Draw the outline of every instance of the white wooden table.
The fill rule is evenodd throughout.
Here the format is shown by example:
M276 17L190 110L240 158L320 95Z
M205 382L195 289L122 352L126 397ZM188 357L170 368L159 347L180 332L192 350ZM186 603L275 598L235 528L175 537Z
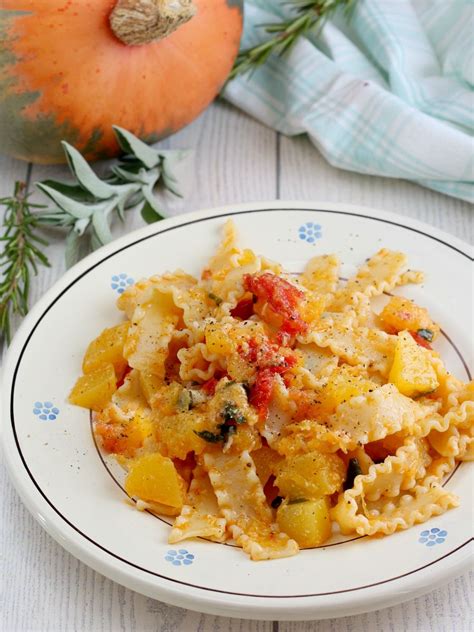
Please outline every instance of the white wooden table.
M107 632L152 632L324 632L473 632L474 618L471 604L473 574L458 578L439 590L399 606L355 617L303 623L254 622L208 616L168 606L130 591L96 573L75 559L48 536L24 508L9 481L4 467L0 464L0 535L2 588L0 606L0 631L5 632ZM327 164L305 137L289 139L277 134L224 103L216 103L189 127L162 143L163 147L193 149L193 156L182 166L186 197L183 201L168 200L168 207L175 213L240 202L271 200L277 198L292 200L303 199L361 204L396 212L425 221L472 243L474 239L474 212L470 205L405 182L338 171ZM11 193L14 179L33 181L66 174L65 168L31 166L0 155L0 197ZM48 254L53 267L42 270L34 285L32 302L36 301L64 271L61 239L51 233ZM116 235L142 225L141 217L129 215L125 227L116 226Z

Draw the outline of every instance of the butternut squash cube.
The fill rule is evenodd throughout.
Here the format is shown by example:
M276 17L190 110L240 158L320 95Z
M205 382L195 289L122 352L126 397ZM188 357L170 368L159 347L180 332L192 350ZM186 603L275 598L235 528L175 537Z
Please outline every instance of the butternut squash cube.
M172 415L162 416L160 412L156 411L155 417L157 430L157 439L166 451L167 455L173 458L185 459L189 452L194 451L196 455L202 453L209 444L195 433L204 431L209 429L209 422L206 415L194 410L178 413Z
M296 502L286 502L281 505L277 512L277 522L281 530L297 542L300 547L305 548L319 546L329 538L332 532L328 501L325 497L317 500L303 500Z
M172 460L157 453L152 453L140 457L132 462L125 482L125 490L131 496L137 497L144 501L154 502L172 507L181 508L184 502L186 485L184 481L178 473Z
M416 332L421 329L431 331L434 339L439 332L439 327L431 318L427 309L417 305L410 300L399 296L393 296L389 301L380 314L379 317L385 329L391 333L406 330Z
M156 397L159 396L160 389L164 386L163 379L159 376L141 371L139 373L139 379L142 392L149 405L153 407Z
M129 322L125 322L114 327L103 330L101 334L90 343L87 349L83 361L82 368L84 375L97 370L108 364L112 364L115 369L117 377L120 379L123 375L127 366L127 362L123 356L123 350L129 326Z
M258 475L263 486L265 486L271 475L275 473L277 465L282 461L283 457L274 450L268 446L264 446L250 453L254 462Z
M431 392L437 388L439 384L436 373L429 359L428 352L418 346L411 336L407 331L403 331L398 334L398 340L396 345L393 364L389 374L389 382L393 383L402 394L410 397L414 397Z
M141 410L137 410L133 418L127 424L110 423L99 421L94 424L94 431L96 436L100 437L102 446L104 450L110 453L119 454L128 457L133 457L138 449L143 447L144 442L149 438L154 437L154 425L150 417Z
M337 368L332 372L326 385L322 390L320 396L324 407L332 411L336 409L338 405L356 396L364 394L378 387L378 385L361 374L359 369L346 364Z
M209 351L218 355L226 355L232 352L233 348L233 343L228 332L225 332L222 328L215 324L206 325L205 333L206 345Z
M331 494L341 489L346 473L344 462L335 454L322 454L318 452L309 452L309 453L288 458L275 466L276 477L275 484L279 489L281 495L290 499L301 498L312 499Z
M109 402L116 389L116 376L113 364L105 364L100 368L83 376L79 377L69 396L69 403L96 411L102 410Z

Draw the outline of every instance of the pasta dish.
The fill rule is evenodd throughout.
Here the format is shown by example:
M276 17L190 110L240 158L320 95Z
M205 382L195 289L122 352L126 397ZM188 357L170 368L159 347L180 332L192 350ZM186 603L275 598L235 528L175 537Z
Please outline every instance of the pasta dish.
M103 331L86 349L80 376L70 395L71 403L93 410L94 434L103 451L112 454L126 471L125 490L139 508L175 518L169 533L170 544L198 536L219 542L232 540L255 561L295 555L301 548L318 547L335 534L387 535L423 522L458 505L457 497L441 485L458 461L474 459L474 382L464 383L448 372L438 352L431 347L441 330L425 308L402 296L398 287L423 281L422 273L409 269L405 254L381 248L349 280L340 280L340 263L335 255L314 256L300 275L285 273L282 266L237 245L235 225L229 220L219 247L198 279L180 270L144 279L127 288L117 300L126 320ZM385 305L375 310L374 298Z

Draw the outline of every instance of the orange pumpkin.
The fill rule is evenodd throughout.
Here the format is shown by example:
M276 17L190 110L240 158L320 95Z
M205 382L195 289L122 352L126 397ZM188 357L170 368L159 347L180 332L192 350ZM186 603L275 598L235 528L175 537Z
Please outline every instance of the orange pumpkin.
M119 152L112 130L112 124L126 128L150 143L171 134L190 122L211 102L225 81L238 50L242 26L242 1L228 0L62 0L2 0L0 11L0 151L27 160L40 163L65 162L60 143L63 138L74 145L90 160L113 156Z

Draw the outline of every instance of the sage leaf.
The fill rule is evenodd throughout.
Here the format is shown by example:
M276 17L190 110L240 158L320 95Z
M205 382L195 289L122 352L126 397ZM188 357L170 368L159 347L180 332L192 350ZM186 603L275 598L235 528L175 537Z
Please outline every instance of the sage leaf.
M160 160L158 152L142 141L130 132L118 126L112 126L118 143L122 150L128 154L132 154L149 169L158 165Z
M122 168L116 165L111 168L111 170L118 178L121 181L131 182L144 184L145 183L140 172L137 173L127 169Z
M182 193L177 186L177 179L173 174L170 167L168 159L163 159L161 164L162 170L162 180L164 187L178 197L183 197Z
M151 208L163 219L164 218L164 214L157 200L152 191L150 187L142 187L142 193L145 199L146 203L148 203Z
M46 211L37 212L39 226L59 227L68 229L67 258L68 265L83 254L85 250L82 244L96 249L112 240L111 225L111 213L116 214L123 223L126 211L134 207L140 211L145 222L150 223L163 219L166 215L154 194L157 185L172 191L176 196L181 196L172 166L188 152L181 150L155 150L125 129L115 126L113 129L120 146L126 153L110 168L104 178L98 177L78 151L66 142L62 143L72 173L76 179L75 183L69 184L53 180L47 180L37 183L38 188L53 201L54 206ZM80 239L79 250L74 249Z
M73 229L68 234L66 238L65 247L65 256L66 266L68 269L78 262L80 258L80 234Z
M90 242L91 251L92 250L94 251L98 249L103 245L102 243L95 232L96 231L92 231Z
M104 245L108 243L113 239L108 222L108 216L105 211L97 210L92 217L92 224L96 235L101 245Z
M147 224L152 224L164 218L160 213L158 213L146 200L141 210L141 215L144 220Z
M80 219L75 222L74 227L74 231L77 235L78 237L82 236L88 227L90 223L90 219Z
M75 176L82 187L91 193L98 199L109 199L114 193L114 188L110 185L98 178L87 162L79 152L72 146L63 140L62 145L65 152L68 163L72 172Z
M65 211L69 214L78 219L88 218L91 217L94 211L93 207L72 199L51 187L40 182L35 185L52 200L57 206Z
M85 190L82 186L74 184L67 184L55 180L47 179L42 181L42 185L43 184L77 201L85 202L89 202L91 203L95 201L95 197L89 192Z

